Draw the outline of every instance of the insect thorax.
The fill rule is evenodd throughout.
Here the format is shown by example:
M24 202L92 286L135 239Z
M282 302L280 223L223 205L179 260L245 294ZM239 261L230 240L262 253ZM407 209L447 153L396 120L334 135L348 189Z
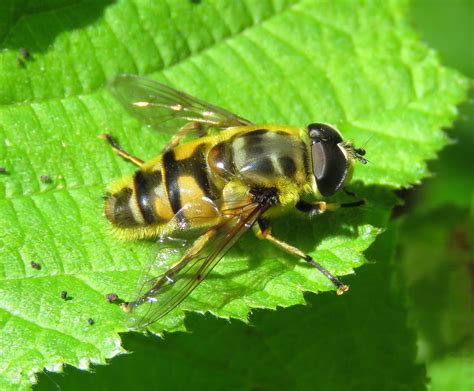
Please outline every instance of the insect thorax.
M271 185L281 181L294 182L298 184L306 183L308 174L307 151L306 146L301 139L293 134L285 131L264 129L252 129L252 130L236 134L231 138L216 145L209 153L208 162L211 169L215 174L225 177L237 177L250 186Z

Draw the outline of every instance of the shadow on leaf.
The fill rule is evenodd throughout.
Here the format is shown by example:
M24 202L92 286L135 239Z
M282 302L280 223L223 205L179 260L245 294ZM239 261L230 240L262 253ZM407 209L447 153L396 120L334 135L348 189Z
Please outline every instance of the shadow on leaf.
M26 6L23 4L12 4L10 12L11 17L9 30L3 31L3 37L0 35L2 42L1 46L15 51L25 47L34 60L35 53L47 51L56 38L64 32L67 31L77 30L92 24L102 16L106 7L116 2L116 0L78 1L59 0L47 2L32 2Z

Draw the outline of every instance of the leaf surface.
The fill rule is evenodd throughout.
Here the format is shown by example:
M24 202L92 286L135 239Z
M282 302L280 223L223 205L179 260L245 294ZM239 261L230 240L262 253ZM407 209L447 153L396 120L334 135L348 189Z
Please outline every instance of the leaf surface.
M0 175L0 339L1 386L27 386L44 367L58 371L65 362L85 370L91 362L100 364L122 351L118 334L126 330L120 308L105 302L104 295L113 292L126 299L131 298L139 272L149 258L150 242L122 242L112 236L102 215L102 195L108 183L134 171L96 136L106 131L115 135L125 149L146 160L157 155L167 140L128 116L105 90L105 83L118 73L135 73L155 78L259 123L278 123L304 126L310 122L328 122L337 125L346 137L367 148L371 164L357 167L352 189L369 201L368 207L324 215L310 222L294 215L275 223L274 234L305 250L338 275L348 274L365 262L362 253L386 225L394 199L390 190L415 183L428 174L425 161L433 158L447 140L439 128L449 126L456 114L455 105L463 99L467 83L457 72L441 67L435 53L420 43L405 19L406 1L367 1L355 10L350 2L278 1L173 1L153 2L144 0L96 1L49 0L40 3L9 0L0 5L0 123L0 164L9 173ZM183 329L184 310L209 311L221 317L245 319L252 308L273 308L304 303L303 291L331 290L330 284L314 270L247 235L190 298L152 329L157 332ZM60 296L65 289L72 300L63 301ZM52 183L42 183L42 175L51 176ZM27 59L18 51L22 47L31 54ZM41 271L31 267L31 262L41 264Z
M393 226L377 238L365 254L371 264L358 270L356 275L349 277L350 292L343 300L335 295L306 294L307 304L276 311L253 311L250 326L235 320L228 321L194 314L186 319L186 326L192 333L169 333L162 339L131 333L124 336L124 347L135 353L120 356L109 366L97 366L93 374L68 367L64 374L41 375L37 391L48 390L56 382L61 388L72 391L86 388L91 391L106 389L148 389L158 386L162 389L202 389L211 390L234 389L279 389L304 390L317 388L322 391L341 389L352 391L372 389L397 390L425 390L426 375L424 366L416 363L415 333L407 325L407 314L403 304L405 291L399 289L400 281L395 275L397 258L392 259L397 237L397 228Z

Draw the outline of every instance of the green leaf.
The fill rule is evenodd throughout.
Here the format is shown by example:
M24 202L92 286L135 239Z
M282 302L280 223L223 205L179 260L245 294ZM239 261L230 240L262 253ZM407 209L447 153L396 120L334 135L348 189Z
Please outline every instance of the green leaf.
M471 303L470 288L470 266L474 244L472 236L473 224L472 216L469 211L458 207L445 207L426 213L412 215L404 221L401 229L400 244L403 256L400 264L407 283L408 296L413 309L412 322L416 325L420 335L420 357L426 360L440 357L446 350L464 347L464 342L469 340L472 333L473 314L470 310Z
M349 278L352 290L342 299L334 295L306 295L308 305L275 311L256 311L252 314L250 326L234 320L229 322L208 316L193 315L186 318L186 327L193 332L167 334L163 340L135 334L127 334L124 338L124 347L135 353L114 358L112 365L95 367L93 374L68 367L64 374L41 375L36 391L52 389L55 383L62 389L72 391L86 388L90 391L109 389L159 389L230 390L275 389L332 391L341 389L349 391L370 390L425 390L425 368L415 363L416 352L415 335L407 326L403 297L404 293L397 288L401 284L396 278L391 281L394 268L391 261L397 234L396 226L379 236L366 254L371 263Z
M463 99L467 83L458 73L441 67L434 52L421 44L405 20L405 1L367 1L354 10L352 2L276 1L243 2L195 1L152 2L143 0L79 1L53 0L27 4L11 0L0 6L0 79L0 165L9 172L0 176L0 303L2 388L28 385L43 367L59 371L64 362L86 370L91 362L100 364L122 351L118 333L126 330L121 310L103 299L111 291L130 299L140 270L149 258L150 243L124 243L113 237L102 214L102 195L107 183L134 170L118 158L96 135L107 131L117 136L124 148L145 159L153 158L167 141L129 117L105 91L105 82L119 73L137 73L153 77L258 122L304 125L314 120L335 123L346 137L367 145L369 165L357 167L353 189L369 201L369 207L324 215L310 223L294 215L275 224L274 233L311 254L338 275L348 274L365 262L362 253L386 224L394 199L390 190L415 183L428 174L425 161L434 158L447 139L439 129L450 125L456 113L455 105ZM303 291L330 290L330 284L316 271L247 236L181 307L153 327L155 332L183 329L184 310L210 311L219 316L245 319L251 308L275 308L304 302ZM32 57L23 58L18 48L27 48ZM59 294L65 289L72 300L63 301ZM49 175L53 183L42 183L41 175ZM30 267L32 261L41 265L41 271Z
M422 191L418 195L418 207L426 211L437 208L444 204L468 208L474 206L474 184L472 180L472 169L465 161L469 161L474 145L474 91L471 87L468 100L461 105L459 109L460 113L451 134L452 142L440 154L438 160L431 162L430 171L434 173L433 177L425 181ZM450 3L440 2L435 3L418 0L414 2L412 12L423 39L438 49L441 57L445 63L458 69L470 78L474 78L474 53L471 49L471 43L468 37L474 36L474 26L470 23L465 22L474 12L474 3L470 0L454 0ZM442 29L437 28L441 23L445 27Z
M418 361L426 364L431 391L458 390L471 390L474 386L472 374L474 363L472 296L472 249L474 244L472 239L474 190L471 167L466 162L470 161L474 144L474 94L471 88L470 99L460 107L460 114L452 132L453 143L441 152L437 161L430 162L430 170L434 173L411 198L416 201L402 226L400 264L406 281L410 324L416 329L418 336ZM449 2L438 2L414 1L413 14L422 38L437 48L444 62L461 70L470 78L474 77L474 56L469 38L474 35L474 25L465 22L474 12L474 3L469 0L456 0Z
M472 325L474 321L472 310L471 276L473 240L472 236L474 219L469 210L454 206L444 206L429 212L413 214L405 219L401 226L400 243L401 254L399 266L406 282L410 324L418 331L418 360L427 363L433 390L444 390L447 383L457 390L468 390L472 388L472 378L468 372L474 362L474 352ZM454 378L458 379L453 383Z

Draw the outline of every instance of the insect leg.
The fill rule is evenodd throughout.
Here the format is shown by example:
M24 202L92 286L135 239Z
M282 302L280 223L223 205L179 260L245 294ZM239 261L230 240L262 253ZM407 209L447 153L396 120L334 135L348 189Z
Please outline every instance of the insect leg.
M163 153L175 147L180 143L183 138L185 138L190 131L195 130L200 138L204 136L208 133L206 131L200 122L189 122L179 129L176 134L172 137L171 141L167 144L162 152Z
M309 263L317 269L334 284L337 288L337 294L341 295L349 289L347 285L344 284L336 277L321 265L317 262L309 255L297 248L272 236L271 231L271 227L267 220L259 220L257 228L257 236L261 239L267 240L288 253L296 256L303 259Z
M333 210L341 208L345 208L358 207L366 204L366 200L360 200L348 203L327 203L323 201L309 203L301 200L296 204L296 208L301 211L309 214L312 216L321 214L329 210Z
M357 198L357 195L353 192L344 187L341 189L345 192L344 193L352 197Z
M143 165L144 161L136 157L122 149L122 147L114 140L110 134L105 133L98 136L101 138L105 139L112 148L117 154L125 159L130 161L134 164L140 167L141 166Z
M154 301L161 288L166 284L174 284L179 273L192 261L196 261L196 256L216 233L216 229L211 229L199 237L180 259L153 283L152 287L136 300L131 302L123 303L121 307L124 312L129 312L145 302Z

